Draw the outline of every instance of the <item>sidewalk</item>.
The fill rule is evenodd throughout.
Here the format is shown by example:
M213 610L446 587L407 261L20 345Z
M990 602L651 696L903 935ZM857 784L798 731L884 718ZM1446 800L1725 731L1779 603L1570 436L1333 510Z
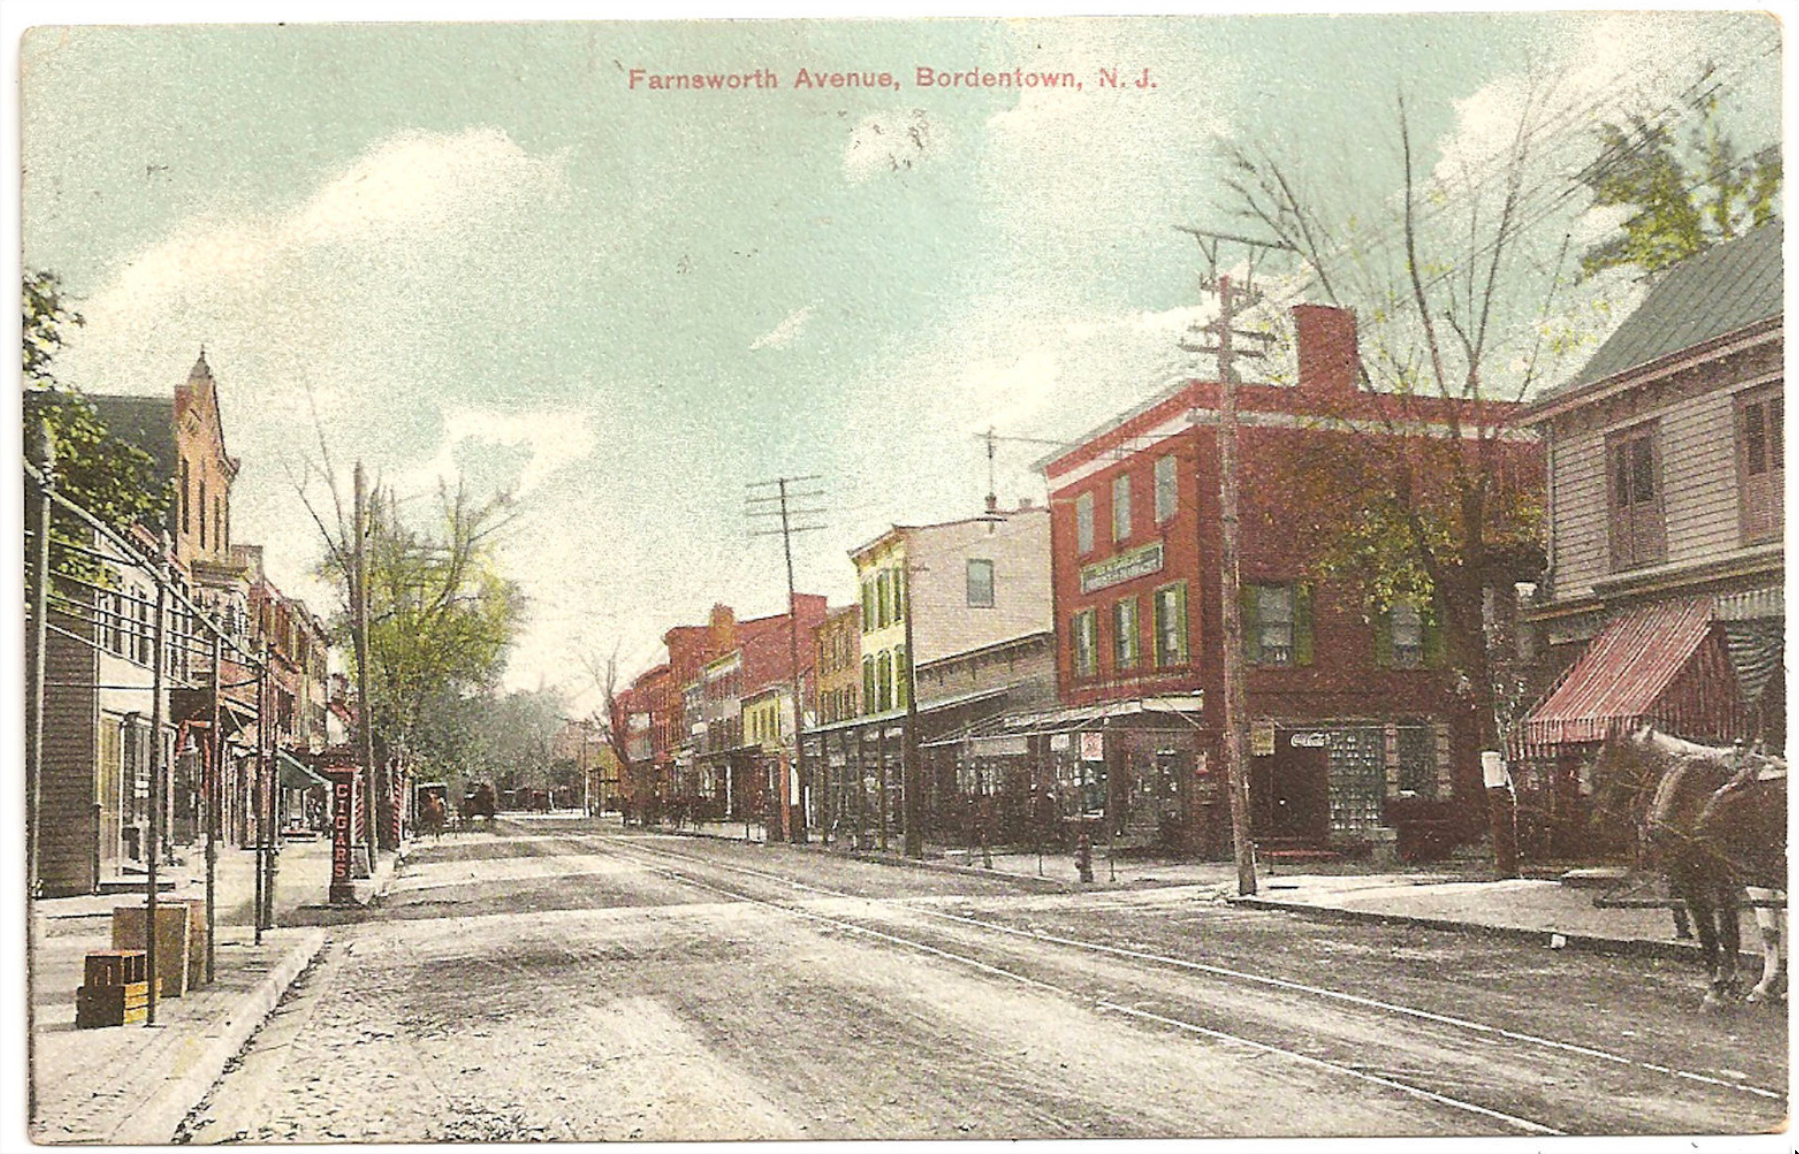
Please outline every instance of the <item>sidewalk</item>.
M1146 887L1194 886L1239 906L1321 918L1395 924L1524 940L1556 948L1583 948L1697 960L1697 942L1676 938L1673 915L1667 908L1609 908L1595 904L1605 890L1553 880L1481 878L1478 869L1458 868L1453 864L1409 870L1342 862L1326 870L1261 864L1256 895L1238 897L1233 863L1133 856L1107 860L1103 845L1094 847L1093 883L1080 883L1068 851L1018 852L1011 848L992 850L990 872L981 850L927 846L924 860L903 858L895 835L887 852L849 850L835 844L826 852L815 841L802 848L917 868L1005 875L1030 887L1070 893ZM741 840L743 828L708 824L681 833ZM1752 951L1760 940L1751 911L1743 911L1744 951Z
M169 1143L183 1120L326 942L324 929L296 927L308 908L325 904L330 866L328 841L289 842L280 854L276 886L276 924L256 945L251 923L255 883L254 852L222 847L216 874L215 981L176 998L159 999L157 1024L78 1030L74 1026L76 989L82 982L85 953L110 947L111 910L143 904L142 893L39 900L35 905L42 929L32 963L35 991L38 1120L31 1133L37 1142L124 1145ZM189 851L185 864L161 870L177 887L158 896L161 900L204 898L204 850ZM357 883L359 900L368 901L386 889L395 868L395 855L386 855L374 877Z

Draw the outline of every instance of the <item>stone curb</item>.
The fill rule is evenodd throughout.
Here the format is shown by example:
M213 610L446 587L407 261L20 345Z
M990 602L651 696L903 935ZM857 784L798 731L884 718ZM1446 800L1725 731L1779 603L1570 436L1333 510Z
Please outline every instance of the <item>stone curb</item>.
M304 930L300 938L262 982L219 1019L215 1019L198 1038L185 1039L175 1058L181 1070L171 1073L160 1088L106 1139L108 1145L167 1145L173 1141L182 1123L212 1088L228 1064L271 1013L289 987L322 950L327 936L321 929Z
M1481 936L1547 946L1555 935L1564 938L1564 948L1594 952L1690 961L1697 961L1700 948L1695 944L1634 938L1614 938L1556 930L1491 925L1458 919L1357 910L1284 901L1256 896L1227 895L1225 899L1230 904L1252 909L1287 912L1320 920L1356 923L1400 925Z

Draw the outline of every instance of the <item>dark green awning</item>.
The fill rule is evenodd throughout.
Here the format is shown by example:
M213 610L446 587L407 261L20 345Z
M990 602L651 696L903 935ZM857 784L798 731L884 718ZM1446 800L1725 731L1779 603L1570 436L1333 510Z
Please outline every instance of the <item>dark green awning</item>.
M285 789L306 789L316 786L331 784L326 778L285 751L278 748L276 752L280 786Z

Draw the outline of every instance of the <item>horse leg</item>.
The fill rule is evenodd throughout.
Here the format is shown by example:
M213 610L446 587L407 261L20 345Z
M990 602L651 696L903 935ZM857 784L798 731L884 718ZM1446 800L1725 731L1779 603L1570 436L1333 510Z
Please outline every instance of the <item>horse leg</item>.
M1720 944L1719 925L1713 889L1696 876L1684 875L1671 878L1673 890L1684 902L1697 933L1708 982L1708 989L1704 1000L1707 1007L1720 1002Z
M1725 877L1714 879L1720 936L1717 978L1714 985L1721 995L1734 1000L1741 997L1741 986L1739 977L1741 941L1741 907L1738 887Z
M1751 990L1745 1000L1751 1003L1780 999L1784 995L1785 979L1786 911L1769 905L1756 904L1754 912L1761 939L1763 958L1763 972L1760 980ZM1760 887L1747 887L1750 898L1759 904L1775 900L1776 891Z

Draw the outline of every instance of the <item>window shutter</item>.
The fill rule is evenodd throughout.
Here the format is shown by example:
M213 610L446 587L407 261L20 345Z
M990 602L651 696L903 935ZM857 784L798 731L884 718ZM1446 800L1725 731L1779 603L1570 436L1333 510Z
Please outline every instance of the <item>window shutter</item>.
M1374 657L1377 668L1386 669L1393 668L1392 616L1390 607L1381 610L1373 619L1374 643Z
M1243 659L1247 664L1259 664L1261 657L1257 588L1252 585L1240 586L1241 623Z
M1176 624L1179 641L1177 656L1178 660L1184 663L1191 660L1191 650L1188 620L1186 586L1183 584L1176 587L1175 597L1176 601Z
M1422 662L1425 667L1440 668L1446 663L1446 637L1433 600L1422 608Z
M1298 583L1293 586L1294 665L1307 666L1312 664L1314 651L1313 640L1313 620L1312 587L1306 583Z

